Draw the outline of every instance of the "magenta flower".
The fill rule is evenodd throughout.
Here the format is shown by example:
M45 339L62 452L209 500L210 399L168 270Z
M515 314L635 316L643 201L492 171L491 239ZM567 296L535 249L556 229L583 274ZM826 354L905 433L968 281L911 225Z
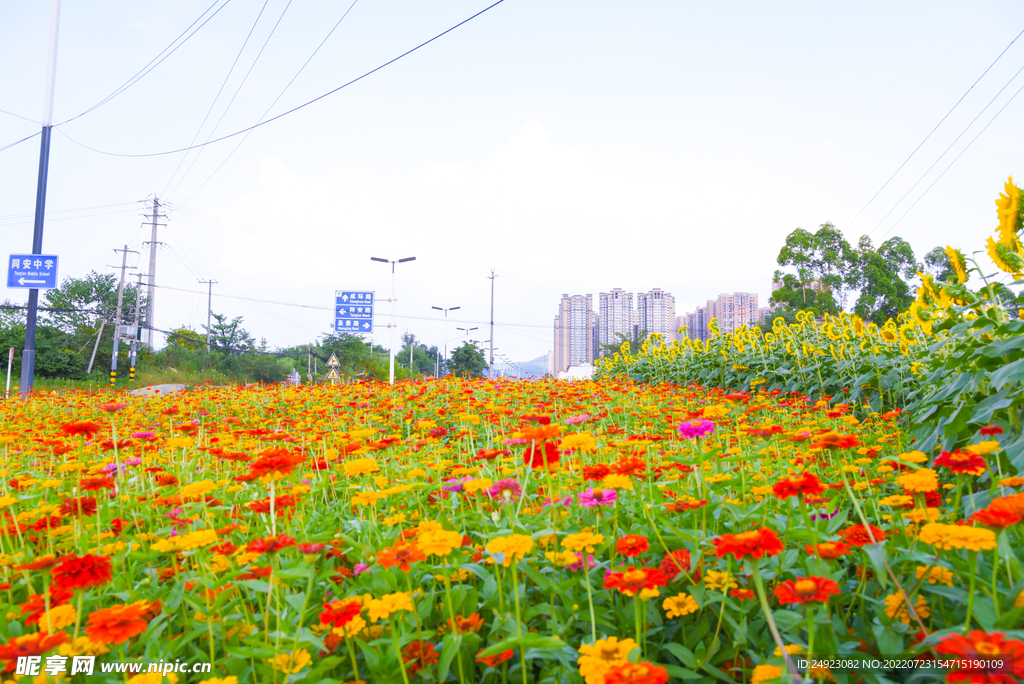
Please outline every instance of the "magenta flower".
M446 491L460 492L464 491L463 482L471 481L474 478L466 477L460 480L457 478L448 479L443 482L447 483L443 488Z
M361 563L357 563L353 568L353 573L357 576L371 567L367 564Z
M492 487L487 490L488 495L493 499L500 499L504 498L509 501L516 500L521 496L522 492L521 488L517 481L513 479L502 479L495 483Z
M583 558L582 554L577 552L575 554L578 559L576 562L568 566L569 570L575 572L579 571L583 569ZM595 567L598 565L593 556L588 554L587 559L588 569Z
M613 489L599 489L587 488L587 490L579 494L579 503L584 506L590 508L597 506L613 506L617 498L617 492Z
M700 419L681 423L678 427L678 431L681 437L687 439L693 439L699 437L703 437L712 433L715 429L715 424L708 420Z
M551 506L555 505L568 506L572 501L572 496L567 496L556 500L546 497L544 504L546 506Z
M591 418L588 414L582 414L566 419L566 424L576 424L585 422Z

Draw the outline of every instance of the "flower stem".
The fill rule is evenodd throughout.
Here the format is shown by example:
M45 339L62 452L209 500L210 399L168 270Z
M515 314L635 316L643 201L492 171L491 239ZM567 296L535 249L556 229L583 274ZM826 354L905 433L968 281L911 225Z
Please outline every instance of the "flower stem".
M525 657L525 650L522 645L522 627L519 602L518 581L516 569L516 565L513 561L511 565L511 570L515 600L515 606L517 633L520 642L519 648L521 671L523 684L527 684Z
M965 623L965 631L970 629L970 625L971 621L975 596L976 570L977 551L968 551L969 579L968 600Z

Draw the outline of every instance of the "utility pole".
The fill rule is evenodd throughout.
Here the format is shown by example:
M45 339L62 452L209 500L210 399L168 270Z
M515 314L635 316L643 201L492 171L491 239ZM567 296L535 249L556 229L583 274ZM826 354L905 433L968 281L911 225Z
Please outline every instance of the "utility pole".
M396 327L395 316L395 264L408 262L416 260L416 257L410 257L396 260L392 260L376 257L371 257L371 261L390 263L392 267L392 283L390 303L391 303L391 324L388 326L391 330L391 340L389 370L389 384L394 386L395 346L395 331Z
M492 380L494 376L494 347L493 343L494 337L494 285L497 275L492 267L490 278L491 282L491 304L490 327L490 343L489 366L489 376Z
M129 382L134 383L135 377L137 353L137 349L140 339L140 322L139 318L142 281L142 274L139 273L136 288L136 296L134 320L132 331L132 340L130 350L130 359Z
M412 378L414 374L414 370L413 366L414 362L413 355L413 337L410 337L409 341L410 349L410 360L409 362L410 378ZM408 335L408 328L407 333Z
M212 329L211 325L212 315L212 285L218 282L210 279L210 281L200 281L198 282L208 284L208 317L206 341L207 353L210 354L211 350L211 335Z
M122 250L113 250L116 252L122 252L122 256L121 275L118 290L118 296L114 324L114 334L110 378L110 383L112 387L116 382L118 350L121 329L121 316L123 297L123 291L125 275L127 254L130 252L126 244ZM131 253L137 253L132 250Z
M156 260L156 248L158 244L157 237L157 226L166 226L166 223L158 223L158 218L166 218L165 214L160 214L160 202L158 197L154 194L152 201L152 213L144 216L150 219L152 229L151 239L148 243L150 248L149 261L148 288L148 305L146 313L147 335L147 345L153 348L153 331L155 316L155 282Z
M49 46L41 134L40 154L32 247L32 254L42 254L42 246L50 144L52 128L52 121L60 6L60 0L53 0L51 7L51 19L49 39ZM19 388L22 396L27 398L34 381L36 328L37 324L38 296L39 290L34 288L29 290L25 340L22 357L21 375Z

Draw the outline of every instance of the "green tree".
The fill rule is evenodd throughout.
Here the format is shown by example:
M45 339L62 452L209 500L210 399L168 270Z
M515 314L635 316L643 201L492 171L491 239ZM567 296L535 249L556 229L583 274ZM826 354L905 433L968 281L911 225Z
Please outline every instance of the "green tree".
M69 335L95 335L103 318L112 326L116 310L119 279L114 273L102 274L92 271L83 278L65 278L58 288L46 291L42 306L60 310L42 312L50 324ZM121 324L130 324L134 319L135 311L136 285L126 280L123 287L122 301ZM145 318L147 300L144 293L140 300L140 320Z
M191 352L205 351L206 347L205 342L205 335L186 325L183 325L171 331L172 335L168 335L167 341L168 345L179 347Z
M226 348L220 351L230 354L238 354L255 348L255 341L252 337L241 325L243 320L242 316L235 317L231 321L227 321L227 316L223 314L213 313L212 317L217 321L210 326L212 343Z
M406 332L402 336L402 346L396 357L396 363L408 369L411 375L433 375L435 371L435 363L438 359L438 350L436 346L429 347L422 343L418 343L415 334ZM410 345L412 349L412 368L409 367L410 359Z
M876 251L867 235L859 240L857 251L857 277L854 281L861 291L853 311L860 317L880 324L906 310L915 299L908 281L916 274L916 263L912 249L908 243L899 237L893 237L881 244Z
M601 349L600 356L612 356L616 353L620 352L623 344L628 342L630 354L637 354L648 337L648 331L644 330L639 333L637 338L633 339L629 338L623 333L615 333L616 337L616 341L612 343L600 345Z
M799 228L788 235L777 259L779 266L792 268L795 272L776 271L774 280L782 286L775 290L770 299L771 304L791 308L812 310L818 313L838 313L846 304L855 257L854 251L838 229L832 223L824 223L815 233Z
M483 351L470 342L466 342L452 351L451 358L448 365L452 374L459 376L480 377L484 375L488 368L488 364Z
M920 264L918 270L924 273L932 275L935 280L943 282L956 277L956 275L949 258L944 248L939 245L928 252L924 257L923 264Z

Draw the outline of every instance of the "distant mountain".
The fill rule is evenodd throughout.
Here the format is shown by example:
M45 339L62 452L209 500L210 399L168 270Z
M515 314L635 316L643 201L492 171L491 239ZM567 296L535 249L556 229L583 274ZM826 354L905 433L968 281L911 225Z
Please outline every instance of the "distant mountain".
M522 374L526 377L542 377L548 373L548 356L545 354L534 359L520 363Z

